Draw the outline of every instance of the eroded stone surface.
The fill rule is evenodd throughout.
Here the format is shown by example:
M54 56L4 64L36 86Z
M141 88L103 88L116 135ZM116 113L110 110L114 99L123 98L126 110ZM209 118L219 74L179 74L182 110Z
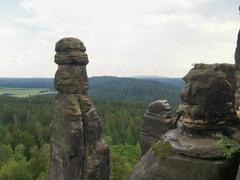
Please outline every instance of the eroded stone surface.
M87 94L88 88L88 83L87 78L86 67L78 66L62 65L64 66L59 66L59 67L56 73L54 83L56 91L57 89L59 92L72 93Z
M238 165L236 161L230 160L207 160L195 158L190 158L186 156L178 155L172 155L164 158L160 158L156 157L151 148L141 159L140 161L129 176L129 180L235 180L236 175L237 171Z
M196 64L184 78L186 84L181 93L181 98L182 102L178 110L179 116L179 120L177 128L169 131L160 137L160 141L167 143L169 148L167 153L164 145L160 143L154 144L150 150L143 156L140 161L135 167L129 177L130 180L181 180L234 180L237 172L239 162L237 156L227 160L225 159L222 149L217 145L217 141L215 137L216 133L223 133L232 138L238 139L239 135L239 128L232 122L235 121L238 125L234 105L235 77L235 70L233 65L225 64L214 64L210 65L204 64ZM161 156L165 154L167 156Z
M235 53L235 74L236 84L235 101L235 106L238 118L240 118L240 32L239 30L238 36L237 45ZM240 142L240 130L239 132L240 127L235 126L231 126L227 128L234 135L232 135L235 141L236 140L239 144ZM236 180L240 180L240 170L239 168L238 173Z
M109 180L109 151L108 147L101 137L102 125L94 105L87 94L88 88L88 79L86 69L86 65L88 62L87 55L85 54L86 48L80 40L73 38L64 38L56 43L56 52L55 61L59 66L55 76L55 87L59 92L56 97L54 109L54 116L51 129L51 152L49 172L49 180Z
M215 135L216 137L216 133L214 130L212 133L207 131L205 132L200 132L205 134L199 134L195 132L193 133L188 132L188 133L185 132L178 129L175 129L168 132L163 136L163 140L168 142L171 146L172 147L172 151L178 154L187 155L185 156L192 157L206 159L217 159L224 158L223 152L221 148L216 145L216 140Z
M238 34L237 46L235 52L235 74L236 84L235 101L235 109L236 107L238 117L240 117L240 30Z
M240 32L239 30L237 42L237 46L235 52L235 64L239 70L240 68Z
M234 107L235 73L233 65L227 64L196 64L184 78L186 84L184 88L181 93L181 98L182 102L178 110L182 113L181 120L185 126L191 128L202 129L209 128L209 129L217 127L218 123L221 123L228 119L228 116L232 116L235 112Z
M171 128L173 121L171 113L171 108L169 104L166 100L157 100L148 105L148 108L146 112L143 117L143 123L141 127L140 139L140 143L142 152L142 155L146 153L150 148L152 144L159 140L161 136L162 135L167 132Z
M162 136L164 140L171 144L172 150L176 153L185 155L191 157L195 157L209 159L218 159L224 157L223 152L219 150L216 140L215 135L222 132L223 128L228 122L236 119L236 115L234 107L234 98L235 82L234 77L235 75L234 66L229 64L196 64L184 78L186 84L181 93L181 98L182 102L180 105L178 110L181 114L180 122L181 120L183 126L171 131Z
M55 51L58 53L63 53L65 54L69 52L84 52L86 51L86 47L84 45L82 41L76 38L68 37L66 37L62 39L57 42L55 47Z

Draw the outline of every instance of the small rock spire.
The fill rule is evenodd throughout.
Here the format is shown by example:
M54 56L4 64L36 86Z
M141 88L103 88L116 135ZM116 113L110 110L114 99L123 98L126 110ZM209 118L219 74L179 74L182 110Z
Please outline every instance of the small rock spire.
M169 104L167 100L157 100L149 104L147 110L143 116L143 122L141 127L140 138L140 142L142 153L142 155L146 154L147 151L151 148L152 144L156 143L160 138L165 133L170 130L173 122L171 110L171 106Z

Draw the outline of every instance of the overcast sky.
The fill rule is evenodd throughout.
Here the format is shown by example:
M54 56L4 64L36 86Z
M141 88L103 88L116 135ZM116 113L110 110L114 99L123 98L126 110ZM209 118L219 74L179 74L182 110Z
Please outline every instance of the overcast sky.
M234 55L237 33L239 29L239 19L240 17L238 12L239 0L0 0L0 77L53 77L57 67L54 63L54 47L56 42L63 37L76 37L82 40L86 46L90 62L88 66L88 72L89 76L111 75L116 76L149 75L155 75L173 77L181 77L186 74L193 63L234 63Z

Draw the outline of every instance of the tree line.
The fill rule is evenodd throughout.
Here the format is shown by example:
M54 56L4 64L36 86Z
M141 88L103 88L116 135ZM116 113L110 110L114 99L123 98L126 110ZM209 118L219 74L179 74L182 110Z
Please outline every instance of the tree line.
M54 97L53 95L46 95L42 96L36 96L25 98L20 98L0 96L0 174L1 180L47 180L49 156L50 123L52 119L52 112ZM115 101L107 101L94 99L94 102L97 108L98 113L103 123L103 136L109 145L111 154L110 160L111 170L111 174L110 179L115 180L119 180L126 179L127 175L138 161L140 155L139 136L140 128L142 120L142 116L145 111L147 106L147 102L135 102L117 100Z

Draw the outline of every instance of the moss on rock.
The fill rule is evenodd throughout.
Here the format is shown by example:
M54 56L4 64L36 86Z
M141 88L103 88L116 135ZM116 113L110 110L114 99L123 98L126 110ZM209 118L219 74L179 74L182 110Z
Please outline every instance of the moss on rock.
M170 144L165 142L161 140L159 140L159 141L153 144L152 146L152 150L154 157L158 159L162 159L172 155L173 154L171 150L171 146Z

